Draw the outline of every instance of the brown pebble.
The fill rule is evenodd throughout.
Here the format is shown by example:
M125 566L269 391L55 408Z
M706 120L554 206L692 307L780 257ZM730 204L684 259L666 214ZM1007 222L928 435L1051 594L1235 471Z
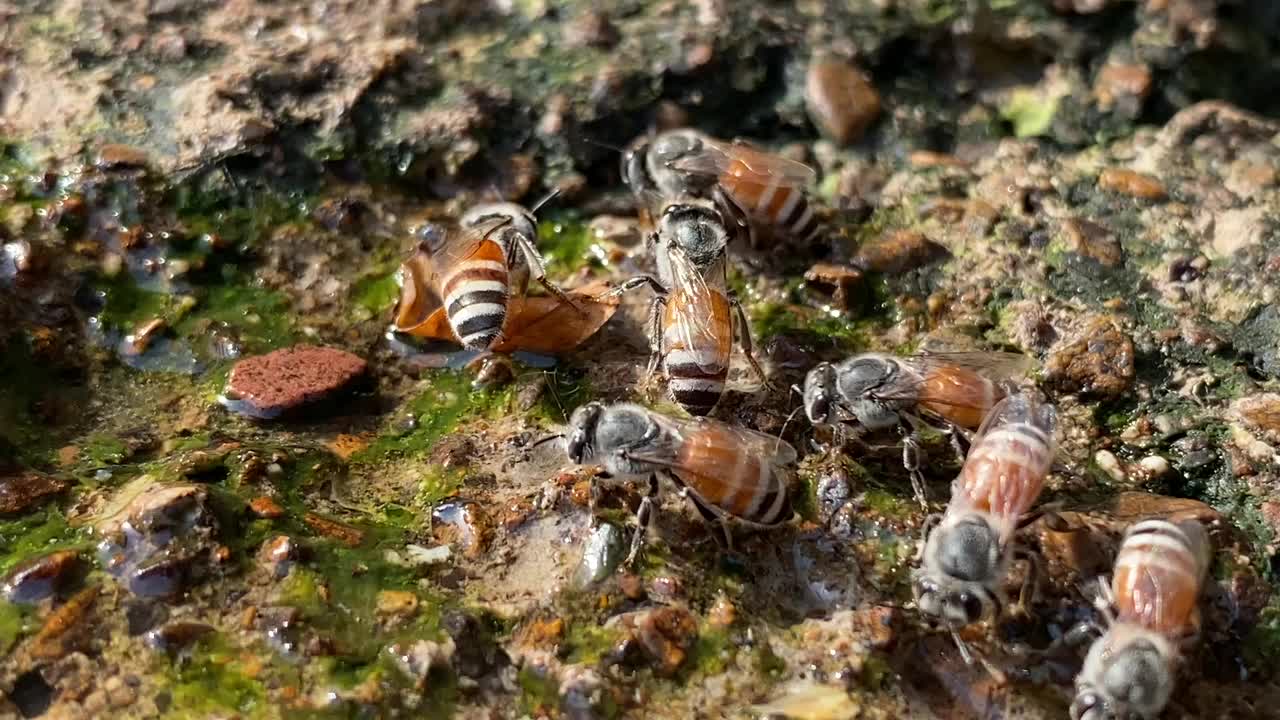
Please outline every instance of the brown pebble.
M285 514L285 510L277 501L270 497L264 495L255 497L250 503L250 509L257 517L265 519L273 519L281 517Z
M377 615L384 618L408 618L416 614L419 604L419 598L413 592L403 591L384 590L377 594L375 607Z
M1090 258L1107 267L1118 267L1124 262L1123 249L1118 239L1106 228L1091 221L1073 218L1063 221L1061 228L1064 241L1071 250L1085 257Z
M339 542L349 547L358 547L363 542L364 533L358 529L344 523L329 519L312 512L307 512L304 517L305 524L319 534Z
M953 155L925 150L912 151L909 157L909 161L912 167L920 169L938 167L967 168L970 163Z
M733 603L726 597L721 594L716 600L708 612L707 619L708 624L713 628L724 629L733 625L737 619L737 610Z
M856 305L860 290L864 289L864 273L854 266L824 262L819 262L810 267L805 273L804 277L807 282L818 286L831 288L831 298L834 305L843 310L850 310Z
M878 239L860 247L852 263L868 271L891 274L897 274L921 267L948 254L945 248L933 242L919 232L908 230L896 230L887 232Z
M35 508L55 496L70 488L70 483L65 480L34 471L24 471L20 475L0 478L0 515L5 515L23 513Z
M139 323L125 338L125 346L131 355L140 355L146 352L152 343L163 334L167 327L167 322L163 318L158 317Z
M628 644L636 643L655 665L655 671L660 675L671 676L683 665L688 656L688 651L696 639L698 632L697 623L689 611L678 607L660 607L651 610L617 616L616 622L630 631L630 635L622 641L618 649L621 656L626 654L624 649Z
M67 586L81 565L78 552L64 550L54 552L22 562L9 571L0 582L0 588L5 598L14 603L25 604L35 603L57 593Z
M1160 200L1167 197L1166 189L1158 179L1149 175L1122 168L1107 168L1100 174L1098 182L1100 187L1105 190L1147 200Z
M41 629L32 641L31 648L32 653L36 658L49 659L60 658L76 645L88 638L85 633L72 632L87 616L95 604L101 589L101 585L90 585L75 595L49 615Z
M645 597L645 593L643 581L638 575L628 572L621 575L619 579L619 586L625 597L632 600L640 600Z
M1273 443L1280 443L1280 393L1260 393L1236 399L1232 404L1230 410L1231 415L1243 421L1245 425L1261 434L1264 438Z
M563 619L557 617L548 619L539 618L522 627L518 633L516 640L518 645L524 647L549 649L557 645L563 636L565 624Z
M577 507L585 507L589 506L591 493L592 483L590 480L580 480L574 483L570 492L570 499Z
M101 169L132 168L146 167L149 163L149 157L144 150L132 146L121 144L107 144L100 147L95 158L95 164Z
M323 400L347 389L366 373L367 365L364 360L350 353L335 348L300 345L239 361L232 369L223 402L232 410L257 419L271 419L304 405Z
M1060 343L1051 350L1045 364L1045 382L1062 392L1077 393L1106 398L1119 397L1132 385L1135 373L1134 342L1109 317L1099 316L1083 326L1072 339Z
M847 145L858 141L881 113L881 101L878 92L864 73L852 64L834 59L814 59L809 65L806 82L806 105L811 119L820 130L841 145Z
M1100 107L1105 110L1120 102L1128 101L1136 106L1148 96L1152 86L1152 75L1149 67L1142 64L1130 64L1108 63L1100 69L1094 83L1093 94Z

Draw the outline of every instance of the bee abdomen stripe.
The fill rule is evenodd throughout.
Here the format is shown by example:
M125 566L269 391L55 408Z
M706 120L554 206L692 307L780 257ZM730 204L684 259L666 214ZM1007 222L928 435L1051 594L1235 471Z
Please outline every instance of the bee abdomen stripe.
M466 306L450 316L451 323L457 333L461 338L482 332L492 328L500 328L505 318L505 305L493 303L479 303Z
M691 412L698 414L695 410L704 414L714 408L723 392L723 383L699 380L671 380L670 389L675 400L683 407Z
M462 266L448 278L444 285L443 292L445 296L450 296L460 291L465 290L466 286L476 283L499 283L505 288L508 282L508 273L504 265L494 269L486 266L494 263L476 261ZM476 267L484 264L486 267Z
M445 298L445 305L451 307L458 301L482 293L490 298L493 292L505 297L508 291L506 282L490 280L472 280L462 284Z
M793 234L800 236L804 236L816 229L816 220L810 205L806 201L801 216L790 226Z
M449 303L447 312L452 316L457 317L464 310L477 306L494 307L499 308L496 312L500 315L505 314L507 292L500 290L467 290L461 293Z

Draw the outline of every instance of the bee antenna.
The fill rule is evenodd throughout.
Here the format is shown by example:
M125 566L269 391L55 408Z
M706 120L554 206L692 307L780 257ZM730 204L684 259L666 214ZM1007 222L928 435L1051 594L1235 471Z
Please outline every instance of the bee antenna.
M592 139L588 137L582 136L581 139L585 142L592 145L605 149L620 153L624 153L628 150L617 146Z
M558 433L540 439L534 442L529 448L533 449L552 441L564 438L565 437L564 433Z
M535 205L530 208L530 212L535 215L547 204L556 198L562 193L561 189L557 187L552 189L549 193L538 201Z
M790 389L796 394L802 398L803 398L804 394L802 388L797 384L790 384Z
M781 441L789 424L799 411L803 409L803 405L797 407L789 414L778 435L778 440Z

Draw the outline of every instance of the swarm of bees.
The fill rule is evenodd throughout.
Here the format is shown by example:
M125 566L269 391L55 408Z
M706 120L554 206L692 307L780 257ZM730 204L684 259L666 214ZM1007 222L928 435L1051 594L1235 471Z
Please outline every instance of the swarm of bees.
M393 331L453 343L473 351L562 353L579 345L606 325L623 294L646 287L653 293L648 320L648 379L661 375L670 398L690 417L677 417L637 404L589 402L573 411L564 434L557 434L571 463L596 467L595 480L638 480L646 490L636 513L637 526L625 562L635 563L656 512L664 479L695 507L725 551L733 551L730 523L776 529L795 517L787 478L798 451L780 438L710 418L724 394L735 343L757 379L769 382L755 355L747 314L728 288L729 248L739 242L756 248L765 236L812 244L824 231L805 191L816 176L811 168L741 142L724 141L684 128L641 139L622 154L621 173L636 202L653 274L567 291L549 280L538 248L536 212L551 196L529 209L508 202L480 205L463 214L455 228L427 227L401 271L402 290ZM908 356L867 352L810 368L799 391L809 424L830 434L836 451L876 434L896 435L917 502L930 509L921 460L921 433L930 428L946 434L962 463L943 513L929 516L910 585L915 607L923 618L950 631L966 662L973 662L960 630L999 619L1008 605L1005 589L1013 562L1026 555L1015 541L1053 468L1059 435L1057 411L1027 379L1034 363L1019 354L932 352ZM1180 659L1198 635L1197 605L1210 558L1209 538L1198 522L1150 519L1132 524L1115 561L1114 575L1096 605L1103 622L1085 627L1101 632L1084 660L1071 710L1072 720L1155 719L1169 701ZM1035 564L1031 565L1018 598L1020 608L1030 601ZM550 295L526 295L531 277Z

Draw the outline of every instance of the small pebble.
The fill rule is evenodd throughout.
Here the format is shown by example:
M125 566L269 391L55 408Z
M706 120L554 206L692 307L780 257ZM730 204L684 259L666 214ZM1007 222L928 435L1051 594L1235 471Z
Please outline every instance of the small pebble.
M220 401L231 410L255 419L273 419L306 405L312 405L350 389L368 370L364 360L350 353L334 348L300 345L241 360L231 370L226 390Z
M1171 469L1170 463L1164 457L1156 455L1152 455L1143 458L1139 461L1139 465L1153 478L1159 478L1169 473Z
M856 143L881 113L881 96L862 70L849 63L835 59L817 59L810 62L806 82L806 105L811 119L820 130L841 145Z
M1094 460L1098 467L1108 474L1110 477L1118 482L1123 482L1128 478L1118 459L1114 454L1107 450L1100 450L1095 453Z
M270 497L264 495L255 497L250 503L250 509L257 517L267 519L272 519L281 517L286 513L277 501Z
M385 590L378 593L376 600L376 612L380 617L389 618L408 618L416 614L419 606L419 599L415 593L407 591L399 591Z

